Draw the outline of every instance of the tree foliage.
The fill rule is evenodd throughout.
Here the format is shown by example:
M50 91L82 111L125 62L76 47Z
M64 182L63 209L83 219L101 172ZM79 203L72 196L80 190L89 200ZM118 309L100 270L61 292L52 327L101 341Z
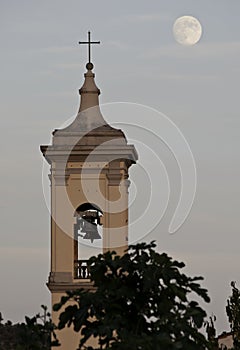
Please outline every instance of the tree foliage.
M228 298L227 302L226 311L228 318L229 323L231 332L230 334L225 332L222 334L229 334L229 336L232 336L233 342L233 348L230 350L240 350L240 290L236 286L236 282L231 282L232 292L231 296ZM208 322L206 322L206 329L208 336L209 345L210 349L215 350L220 349L218 346L218 341L217 341L215 324L216 318L215 316L212 316ZM221 346L221 350L227 350L227 346Z
M240 350L240 290L236 287L236 283L235 282L231 282L232 292L232 294L227 301L226 311L228 318L232 335L233 337L234 350Z
M216 335L216 330L215 325L216 317L217 316L214 315L210 316L209 321L208 321L205 323L207 335L208 336L209 348L211 350L218 350L218 341Z
M47 311L47 307L42 305L42 314L38 313L35 317L29 318L27 315L25 318L25 323L12 324L9 320L4 325L2 317L0 317L0 350L50 350L52 346L57 346L58 342L54 331L55 327L50 317L50 313ZM53 336L53 341L51 340L51 336Z
M180 262L175 261L166 254L160 254L155 251L155 242L149 244L143 243L130 246L127 252L122 256L117 256L115 252L108 252L89 259L89 266L93 288L88 290L82 289L68 292L54 308L55 312L59 310L69 301L71 302L60 315L58 329L73 325L75 331L80 333L80 340L79 349L93 350L86 342L92 337L97 338L98 346L94 349L139 350L159 350L166 349L170 350L177 349L200 350L208 348L207 341L200 330L203 325L206 313L195 300L190 300L194 294L202 298L205 302L209 302L207 291L200 286L199 282L203 277L189 277L179 271L186 265Z

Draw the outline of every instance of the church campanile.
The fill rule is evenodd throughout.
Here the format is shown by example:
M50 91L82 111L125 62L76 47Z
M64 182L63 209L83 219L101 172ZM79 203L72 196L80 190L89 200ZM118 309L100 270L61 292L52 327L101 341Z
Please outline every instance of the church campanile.
M52 134L52 145L41 145L41 151L50 166L51 204L51 264L48 285L52 299L52 305L58 302L67 290L82 288L90 289L91 285L87 265L87 260L92 254L114 249L121 256L128 246L128 189L130 182L128 178L128 168L137 161L137 153L133 145L129 145L123 132L110 126L103 117L99 106L99 97L100 91L95 83L93 69L93 65L90 61L90 44L99 42L91 42L89 33L88 41L79 43L87 43L89 50L89 60L86 66L87 71L84 75L84 82L80 90L80 105L78 113L73 122L65 128L54 130ZM79 335L71 329L63 329L57 334L61 345L58 349L65 350L75 350L79 343ZM53 322L57 325L59 314L52 311Z

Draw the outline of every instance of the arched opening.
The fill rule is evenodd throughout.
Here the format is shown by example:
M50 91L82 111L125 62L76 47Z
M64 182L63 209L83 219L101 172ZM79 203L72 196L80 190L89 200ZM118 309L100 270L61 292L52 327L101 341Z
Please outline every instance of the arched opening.
M100 208L94 204L90 203L84 203L77 208L75 213L76 219L75 229L78 236L79 237L83 239L90 240L91 243L95 242L94 241L102 238L98 231L98 226L100 226L103 224L101 222L102 212Z
M76 210L74 214L76 221L74 225L74 278L89 278L87 267L87 262L89 257L96 254L96 249L100 249L99 253L102 252L101 244L100 244L102 237L102 218L103 214L101 209L95 204L91 203L82 203Z

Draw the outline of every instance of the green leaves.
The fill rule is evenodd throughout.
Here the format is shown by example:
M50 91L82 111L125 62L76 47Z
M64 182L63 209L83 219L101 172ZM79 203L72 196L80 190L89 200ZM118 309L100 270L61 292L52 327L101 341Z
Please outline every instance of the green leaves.
M53 308L58 311L61 306L68 305L60 316L59 329L73 324L75 332L80 332L80 349L86 349L86 342L91 337L97 338L98 346L94 349L129 349L133 350L174 349L202 350L207 348L207 342L204 336L199 331L203 324L206 313L195 300L189 301L189 294L200 296L204 301L209 302L207 291L200 286L201 277L190 278L179 271L184 267L183 263L175 261L166 254L160 254L155 251L155 242L131 245L126 253L122 256L117 256L115 252L108 252L89 259L89 266L94 290L81 290L70 292Z

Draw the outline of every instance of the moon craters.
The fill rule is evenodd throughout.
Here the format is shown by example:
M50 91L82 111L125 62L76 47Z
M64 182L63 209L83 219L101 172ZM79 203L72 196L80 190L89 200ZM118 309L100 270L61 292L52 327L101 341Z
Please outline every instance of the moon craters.
M199 21L195 17L189 16L183 16L178 18L175 22L173 26L173 34L175 39L179 44L184 45L190 46L191 45L195 45L200 39L202 35L202 27Z

